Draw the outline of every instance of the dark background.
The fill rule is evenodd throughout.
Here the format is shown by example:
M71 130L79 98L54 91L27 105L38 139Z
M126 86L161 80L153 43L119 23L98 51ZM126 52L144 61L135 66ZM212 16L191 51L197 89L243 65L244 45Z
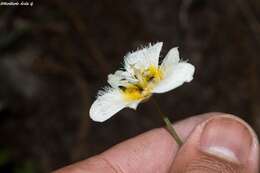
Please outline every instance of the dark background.
M187 59L196 66L194 80L171 92L156 96L166 114L174 121L197 114L212 111L219 111L235 114L248 122L260 134L260 95L259 91L260 81L260 0L254 0L143 0L46 0L44 1L34 1L33 7L27 6L0 6L0 172L9 173L22 173L47 172L103 151L116 143L163 124L150 102L143 103L137 111L125 109L106 122L101 124L90 121L88 112L98 90L106 84L107 75L119 68L126 53L150 42L164 41L162 57L174 46L178 46L183 59Z

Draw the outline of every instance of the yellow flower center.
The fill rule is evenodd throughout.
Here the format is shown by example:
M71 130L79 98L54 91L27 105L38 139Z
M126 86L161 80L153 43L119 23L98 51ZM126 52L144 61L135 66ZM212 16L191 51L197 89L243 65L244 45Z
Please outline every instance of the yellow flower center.
M163 78L163 74L161 70L153 65L152 65L147 68L148 69L140 70L135 70L135 76L138 80L138 83L133 84L129 84L128 86L122 88L124 98L128 101L132 101L136 100L145 99L149 98L152 94L152 91L156 84Z

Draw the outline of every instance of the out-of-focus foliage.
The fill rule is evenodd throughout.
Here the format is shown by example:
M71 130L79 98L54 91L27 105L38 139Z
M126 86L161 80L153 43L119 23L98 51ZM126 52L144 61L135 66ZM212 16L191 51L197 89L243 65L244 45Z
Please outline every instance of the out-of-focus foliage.
M0 148L0 172L7 173L33 173L38 172L37 169L37 162L33 162L32 160L23 160L17 161L13 160L12 156L11 151L4 147ZM26 159L26 157L23 158Z
M10 154L9 154L8 150L0 148L0 167L4 165L8 162L10 158Z
M23 163L21 163L23 164L15 168L14 173L33 173L37 172L34 164L32 161L27 161Z

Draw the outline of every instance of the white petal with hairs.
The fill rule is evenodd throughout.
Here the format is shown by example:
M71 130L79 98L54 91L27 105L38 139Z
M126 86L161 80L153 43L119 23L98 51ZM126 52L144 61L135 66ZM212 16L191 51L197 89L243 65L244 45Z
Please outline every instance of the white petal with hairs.
M174 89L186 82L190 82L193 78L195 68L192 64L180 60L178 48L172 48L163 60L161 64L159 64L159 58L161 49L163 44L161 41L155 44L148 46L126 55L124 59L124 69L116 71L114 74L109 74L108 79L109 87L99 93L96 100L92 105L89 112L91 119L98 122L102 122L108 119L121 110L126 107L136 109L139 103L150 98L153 93L163 93Z

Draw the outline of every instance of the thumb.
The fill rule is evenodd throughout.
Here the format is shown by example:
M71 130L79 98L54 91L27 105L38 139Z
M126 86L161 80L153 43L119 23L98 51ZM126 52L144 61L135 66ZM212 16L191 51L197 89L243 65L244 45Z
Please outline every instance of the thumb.
M203 122L195 128L178 153L171 169L171 172L180 173L221 173L219 172L228 173L258 173L258 165L259 147L257 138L255 134L251 128L242 120L230 115L222 115L220 116L211 118Z

